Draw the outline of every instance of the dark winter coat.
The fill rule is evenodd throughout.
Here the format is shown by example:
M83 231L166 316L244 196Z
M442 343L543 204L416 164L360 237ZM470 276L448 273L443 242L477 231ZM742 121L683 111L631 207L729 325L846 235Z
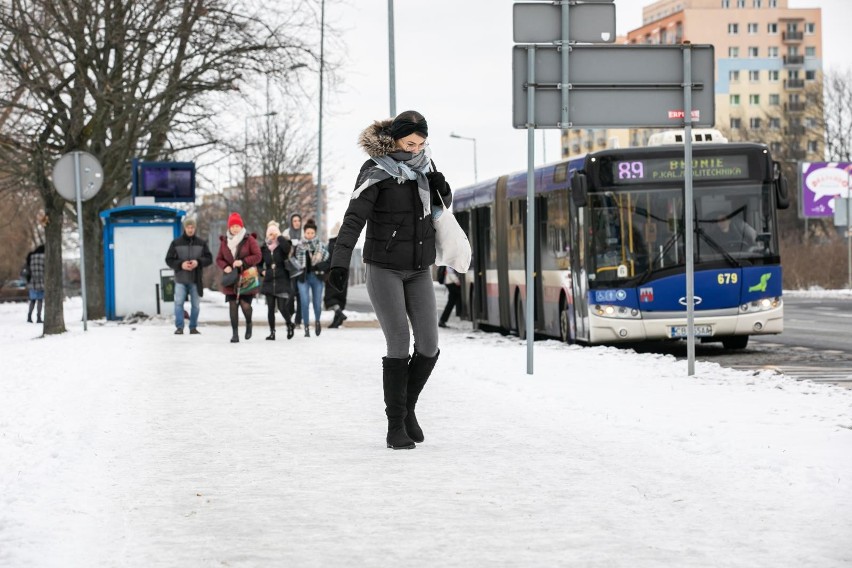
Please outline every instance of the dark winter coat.
M203 295L203 289L202 276L203 268L212 264L213 258L206 241L195 235L190 237L185 233L171 242L165 260L166 264L175 271L175 282L183 284L195 283L200 297ZM188 260L197 260L200 265L194 269L188 272L181 267L182 263Z
M343 220L336 244L336 250L331 266L349 268L352 252L365 225L367 226L363 254L364 261L384 268L399 270L420 270L429 268L434 262L436 257L435 236L431 215L424 215L416 180L408 180L401 184L395 179L389 178L368 187L355 199L351 200ZM383 130L392 121L374 122L360 135L360 144L371 157L387 155L397 150L394 140ZM371 159L362 164L361 171L373 167L376 163ZM442 199L448 207L451 202L451 193L449 189ZM435 191L431 202L437 205L442 202Z
M44 291L45 279L45 249L44 245L40 245L27 255L25 267L26 281L30 290L39 291Z
M345 310L348 287L348 283L344 285L343 290L336 290L333 286L329 285L325 286L324 291L324 304L326 309L332 309L333 306L338 306L340 310ZM337 237L330 238L327 246L330 256L331 261L334 257L334 253Z
M289 295L291 288L290 275L286 267L286 262L290 255L291 247L291 243L283 236L277 237L277 246L272 252L265 241L260 247L262 259L258 267L260 271L264 274L261 289L262 293L268 295L280 295L284 294Z
M237 258L235 259L228 247L227 236L220 236L220 246L216 259L216 263L219 268L223 270L228 266L232 266L236 259L242 260L243 264L240 270L244 270L250 267L255 266L261 262L261 252L256 240L256 236L253 232L252 234L246 234L240 243L237 248ZM235 287L227 287L223 286L221 290L225 295L236 295ZM256 289L250 293L245 295L255 294L260 289Z

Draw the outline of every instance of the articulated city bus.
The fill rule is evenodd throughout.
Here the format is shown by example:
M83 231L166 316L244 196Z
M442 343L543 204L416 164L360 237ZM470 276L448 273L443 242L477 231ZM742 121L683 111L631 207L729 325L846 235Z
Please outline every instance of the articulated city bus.
M604 150L535 169L534 334L585 344L677 339L686 337L686 270L683 144L669 143L660 146ZM721 341L727 349L746 348L750 334L779 334L783 328L782 281L777 229L777 209L788 207L787 187L765 144L704 142L693 145L693 233L695 332L701 341ZM465 276L462 300L475 326L525 335L526 279L526 171L456 190L452 208L469 235L474 254L471 269Z

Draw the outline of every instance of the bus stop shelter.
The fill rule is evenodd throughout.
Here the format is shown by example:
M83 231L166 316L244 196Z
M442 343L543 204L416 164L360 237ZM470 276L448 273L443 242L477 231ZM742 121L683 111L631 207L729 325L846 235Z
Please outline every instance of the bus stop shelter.
M100 213L103 226L103 237L105 268L106 319L117 320L141 312L149 316L160 312L160 299L173 300L173 296L161 297L161 290L167 289L172 282L171 271L164 262L171 241L180 235L182 230L181 221L186 212L179 210L155 205L135 206L117 207ZM171 313L171 304L165 302L164 313Z

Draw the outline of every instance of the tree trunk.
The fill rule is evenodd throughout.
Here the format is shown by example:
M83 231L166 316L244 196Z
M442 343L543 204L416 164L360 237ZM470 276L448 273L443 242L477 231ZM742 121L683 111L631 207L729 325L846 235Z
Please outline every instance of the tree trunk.
M65 326L63 304L64 294L63 279L62 234L64 201L55 191L50 196L45 198L45 211L50 221L45 228L45 288L44 321L43 334L47 335L60 334L67 331Z
M92 201L83 204L84 249L85 253L86 286L87 300L87 317L92 320L105 318L104 260L102 224L99 218L99 210Z

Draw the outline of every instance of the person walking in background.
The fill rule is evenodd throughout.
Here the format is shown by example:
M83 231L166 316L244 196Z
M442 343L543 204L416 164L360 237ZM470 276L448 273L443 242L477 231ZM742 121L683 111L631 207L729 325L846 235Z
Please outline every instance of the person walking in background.
M183 234L171 242L165 258L166 264L175 271L174 275L175 287L174 293L175 333L179 335L184 333L184 302L190 297L190 311L189 334L200 334L197 328L200 309L200 298L203 294L202 272L204 267L211 265L213 261L212 255L205 240L196 235L197 223L194 217L186 217L183 222Z
M296 249L300 243L303 237L302 220L300 213L294 213L290 215L288 228L284 231L283 235L291 244L290 252L291 256L295 255ZM302 320L302 307L301 298L298 288L298 282L291 273L291 287L289 305L289 311L295 315L295 325L300 325Z
M27 255L24 270L25 279L27 284L29 303L27 321L33 324L32 315L35 308L37 317L36 323L43 323L42 314L44 297L45 273L45 246L41 243Z
M291 242L281 235L279 224L275 221L270 221L267 227L265 241L260 248L262 259L258 267L262 277L261 293L265 294L268 311L268 321L270 333L266 340L276 340L276 328L275 324L276 310L280 311L286 323L288 340L293 338L295 325L292 323L289 303L291 292L290 276L286 266L291 250Z
M344 312L348 289L348 280L343 285L342 290L338 290L331 286L325 286L324 295L324 305L327 310L333 310L334 316L329 328L338 328L347 318ZM335 245L341 224L338 221L332 229L327 247L329 252L329 262L333 258Z
M316 233L317 227L313 219L309 219L304 225L303 238L296 248L296 253L292 263L303 271L298 278L298 287L301 298L302 319L305 331L305 337L310 337L310 306L309 301L313 304L315 320L315 332L318 337L321 332L320 315L324 283L323 279L329 256L327 247L319 239Z
M425 118L417 111L405 111L393 119L375 122L361 133L359 143L370 157L362 166L336 242L328 283L341 291L348 281L348 273L352 252L365 225L366 229L363 257L366 264L366 283L368 293L386 340L386 356L382 358L385 411L388 420L387 447L394 449L410 449L425 438L415 415L415 405L439 357L437 311L431 269L436 257L435 236L432 217L442 213L441 198L449 206L452 196L443 174L437 171L427 146L428 128ZM414 336L414 353L409 357L410 341L409 322Z
M239 342L238 325L238 306L242 310L246 323L245 340L251 339L252 333L252 312L251 301L259 288L243 293L240 289L240 273L261 262L261 253L254 234L247 234L241 215L233 211L228 218L228 234L220 237L220 245L215 264L224 272L223 280L227 279L229 274L236 272L236 277L233 284L223 286L222 290L229 305L229 311L232 334L231 343Z
M438 280L446 287L448 295L447 303L439 320L439 327L445 328L448 327L447 322L453 309L456 308L456 315L460 318L461 298L461 284L460 279L457 273L453 268L446 266L442 266L438 268Z

